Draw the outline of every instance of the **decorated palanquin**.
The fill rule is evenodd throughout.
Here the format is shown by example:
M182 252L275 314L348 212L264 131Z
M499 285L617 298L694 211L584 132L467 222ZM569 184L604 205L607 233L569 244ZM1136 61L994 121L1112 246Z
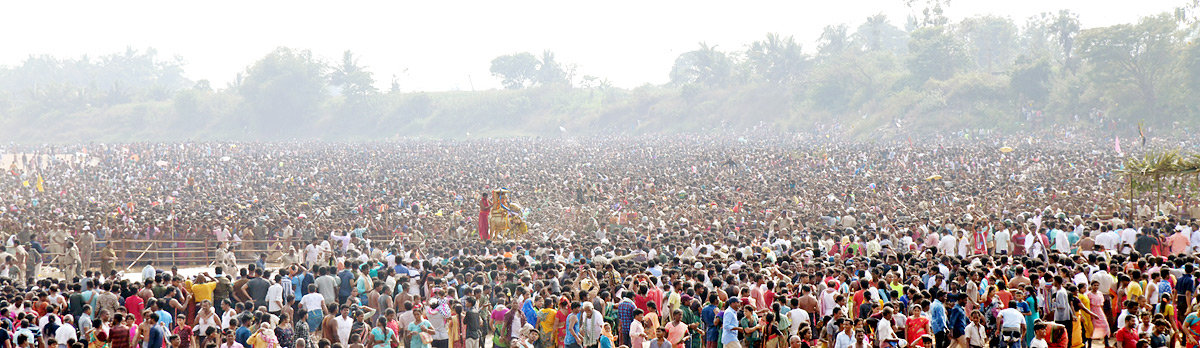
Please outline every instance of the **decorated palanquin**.
M509 190L502 188L501 189L493 190L491 200L492 204L489 215L488 222L490 232L493 237L502 240L507 240L518 239L524 236L528 231L528 226L521 217L522 209L519 205L509 200Z

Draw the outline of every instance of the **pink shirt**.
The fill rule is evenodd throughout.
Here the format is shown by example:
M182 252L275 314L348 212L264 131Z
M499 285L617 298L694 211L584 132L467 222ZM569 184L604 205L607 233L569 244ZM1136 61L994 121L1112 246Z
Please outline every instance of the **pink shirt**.
M1167 238L1166 243L1170 250L1170 254L1175 255L1182 254L1186 252L1189 248L1190 244L1189 238L1181 232L1177 232Z

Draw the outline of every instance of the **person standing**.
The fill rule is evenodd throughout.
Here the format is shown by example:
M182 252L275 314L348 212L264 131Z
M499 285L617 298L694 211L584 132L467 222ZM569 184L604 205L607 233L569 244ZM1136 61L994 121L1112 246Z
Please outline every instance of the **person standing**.
M449 305L437 299L430 299L427 306L428 312L426 317L434 329L433 339L431 343L431 348L449 348L449 341L450 337L447 322L451 318Z
M307 313L307 317L298 319L306 320L310 331L315 331L321 328L321 322L324 317L323 309L327 306L323 296L317 292L315 284L308 284L308 293L301 298L300 304Z
M58 348L68 348L69 340L78 340L78 332L73 324L73 316L62 316L62 324L53 332L55 340L58 342Z
M968 325L968 318L965 309L968 297L962 294L957 294L950 297L951 301L955 302L955 306L950 311L948 318L946 331L948 331L950 341L958 348L965 348L969 347L966 334L966 329Z
M738 333L742 332L746 329L739 327L739 320L737 314L742 306L741 302L737 297L732 297L726 302L727 307L722 314L721 319L721 333L720 342L723 348L742 348L738 335Z
M667 340L671 342L671 346L675 348L685 348L687 343L690 339L690 335L688 334L690 326L682 322L683 314L683 309L677 309L671 312L671 319L665 327L667 335Z
M1052 302L1053 318L1056 323L1066 328L1071 328L1074 316L1074 312L1069 300L1070 295L1063 283L1064 280L1062 276L1055 276L1053 279L1054 293ZM1072 334L1071 330L1067 330L1068 343Z
M342 305L340 308L340 313L334 320L336 327L336 336L337 341L343 343L341 344L348 347L352 328L356 320L350 317L350 308L346 305Z
M337 300L338 279L333 275L334 271L334 268L329 266L317 266L319 277L313 282L317 287L317 291L323 296L327 305L337 305L341 304Z
M1114 336L1116 343L1116 348L1136 348L1139 337L1136 326L1136 317L1132 315L1125 317L1123 321L1124 326L1118 330ZM1194 347L1194 344L1190 344L1189 347Z
M80 253L75 243L73 242L67 242L67 248L66 252L68 256L68 264L66 268L65 275L68 280L76 279L82 276L83 272L83 263L80 257Z
M1185 338L1185 348L1195 348L1200 347L1200 301L1192 305L1191 310L1187 311L1187 314L1181 322L1182 331ZM1200 233L1200 231L1196 231L1195 233Z
M285 306L283 302L284 298L284 288L281 282L282 278L282 274L276 274L273 281L267 290L265 297L269 313L278 316Z
M142 270L141 273L143 284L149 280L155 279L156 271L153 265L154 264L153 260L148 260Z
M89 270L93 269L93 255L96 238L88 225L83 228L83 232L79 237L78 244L80 253L82 257L82 269ZM108 276L108 273L104 273L104 276Z
M852 321L847 318L841 318L836 320L836 324L841 328L837 333L833 348L861 348L855 346L855 334Z
M353 261L347 260L343 262L343 269L336 274L338 282L337 291L337 300L339 305L346 303L346 300L350 297L353 292L355 284L354 280L355 276L353 270Z
M642 323L644 319L644 311L635 308L633 312L634 318L630 325L629 338L630 336L630 347L643 348L643 343L648 336Z
M130 334L130 328L125 325L125 314L117 313L113 315L112 327L109 329L108 334L110 344L110 348L130 348L130 343L131 339Z
M340 315L340 309L338 305L333 304L328 305L328 310L319 327L321 333L320 338L333 342L340 342L338 331L338 327L336 319L338 313Z
M481 348L480 341L484 335L482 326L483 324L481 315L477 306L477 302L474 297L467 297L465 301L466 305L465 313L463 317L463 324L465 341L464 344L465 348Z
M1086 294L1090 307L1090 309L1093 314L1091 318L1093 330L1090 339L1095 340L1099 339L1107 341L1110 331L1108 324L1107 316L1103 308L1105 299L1104 295L1100 290L1100 282L1093 279L1090 283L1090 290Z
M1001 348L1020 348L1026 330L1025 321L1025 317L1017 308L1017 300L1007 302L1007 307L1001 310L997 315L997 331L996 335L1000 338Z
M373 348L389 348L399 344L399 340L397 335L391 328L387 327L387 319L381 317L376 320L376 325L369 333L371 342L370 347Z
M104 276L108 278L116 268L116 263L118 259L116 251L112 248L112 242L107 242L102 250L100 255L101 261L101 270Z
M157 324L160 319L158 313L150 312L145 319L145 323L150 324L146 330L146 336L143 348L164 348L166 345L166 331L164 330L162 325Z
M484 240L490 240L489 227L489 218L491 206L492 205L488 197L488 192L482 192L479 205L480 212L478 218L478 233L480 238Z
M718 306L719 296L713 292L708 295L708 304L700 310L701 321L704 331L704 348L716 348L720 339L720 326L716 323L720 315Z
M947 297L944 292L935 289L934 300L930 306L929 312L931 329L933 332L935 344L937 348L948 348L950 341L947 331L947 320L945 307L941 301Z
M410 337L410 341L407 348L429 348L432 341L432 337L435 331L431 323L426 318L423 306L417 306L412 310L413 316L413 321L407 325L406 331L408 331ZM519 325L521 322L517 322Z
M26 249L26 257L25 255L26 267L25 276L27 279L27 284L32 284L34 279L37 279L41 264L43 262L43 258L46 251L36 242L35 238L31 238L30 247Z
M622 291L622 300L617 306L617 310L618 318L620 322L618 342L618 346L624 345L629 346L631 342L631 338L629 334L631 325L634 320L634 312L637 308L632 299L632 292L628 290Z

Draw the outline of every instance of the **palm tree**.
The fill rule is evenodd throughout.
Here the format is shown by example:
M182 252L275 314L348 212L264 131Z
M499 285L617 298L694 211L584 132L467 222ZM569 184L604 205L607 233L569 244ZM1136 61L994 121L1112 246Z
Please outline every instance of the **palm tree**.
M373 85L374 81L371 72L365 70L366 66L359 66L358 59L350 50L346 50L343 55L342 63L335 67L330 76L330 81L332 85L343 87L341 92L349 98L356 99L374 93L376 90Z
M863 26L866 30L862 33L865 35L865 50L870 51L876 51L882 48L882 36L884 28L887 24L887 16L882 13L880 13L867 18Z
M783 84L792 82L802 74L805 67L806 58L801 49L801 45L797 44L792 36L782 37L775 33L768 33L765 40L752 43L747 51L747 58L755 72L770 82Z
M849 43L848 32L848 26L845 24L839 24L837 25L827 25L824 29L818 40L818 52L823 56L834 56L840 54L847 48Z

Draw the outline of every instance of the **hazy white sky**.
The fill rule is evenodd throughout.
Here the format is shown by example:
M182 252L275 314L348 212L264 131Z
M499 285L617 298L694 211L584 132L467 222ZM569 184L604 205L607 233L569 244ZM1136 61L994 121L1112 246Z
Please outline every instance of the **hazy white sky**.
M499 81L487 72L492 57L526 50L536 54L546 49L555 51L560 62L578 65L578 76L591 75L607 78L619 88L666 82L672 62L681 53L694 49L701 40L718 45L718 49L739 49L770 32L792 35L808 50L815 48L814 42L826 24L847 23L853 29L868 16L882 11L900 28L908 11L901 0L802 1L716 1L702 0L680 1L631 0L581 1L525 0L520 1L156 1L10 1L0 5L0 65L17 65L29 55L46 53L58 56L98 55L121 51L128 45L137 48L154 47L167 58L178 53L187 60L186 73L192 80L207 79L221 87L238 72L278 46L305 48L328 60L337 61L345 49L353 50L375 75L379 88L389 87L392 74L397 75L404 91L472 90L499 88ZM1030 15L1067 8L1079 13L1084 28L1136 21L1139 17L1171 10L1185 0L1100 1L1090 0L1026 0L1004 1L954 0L947 13L953 20L984 13L1010 16L1020 24Z

